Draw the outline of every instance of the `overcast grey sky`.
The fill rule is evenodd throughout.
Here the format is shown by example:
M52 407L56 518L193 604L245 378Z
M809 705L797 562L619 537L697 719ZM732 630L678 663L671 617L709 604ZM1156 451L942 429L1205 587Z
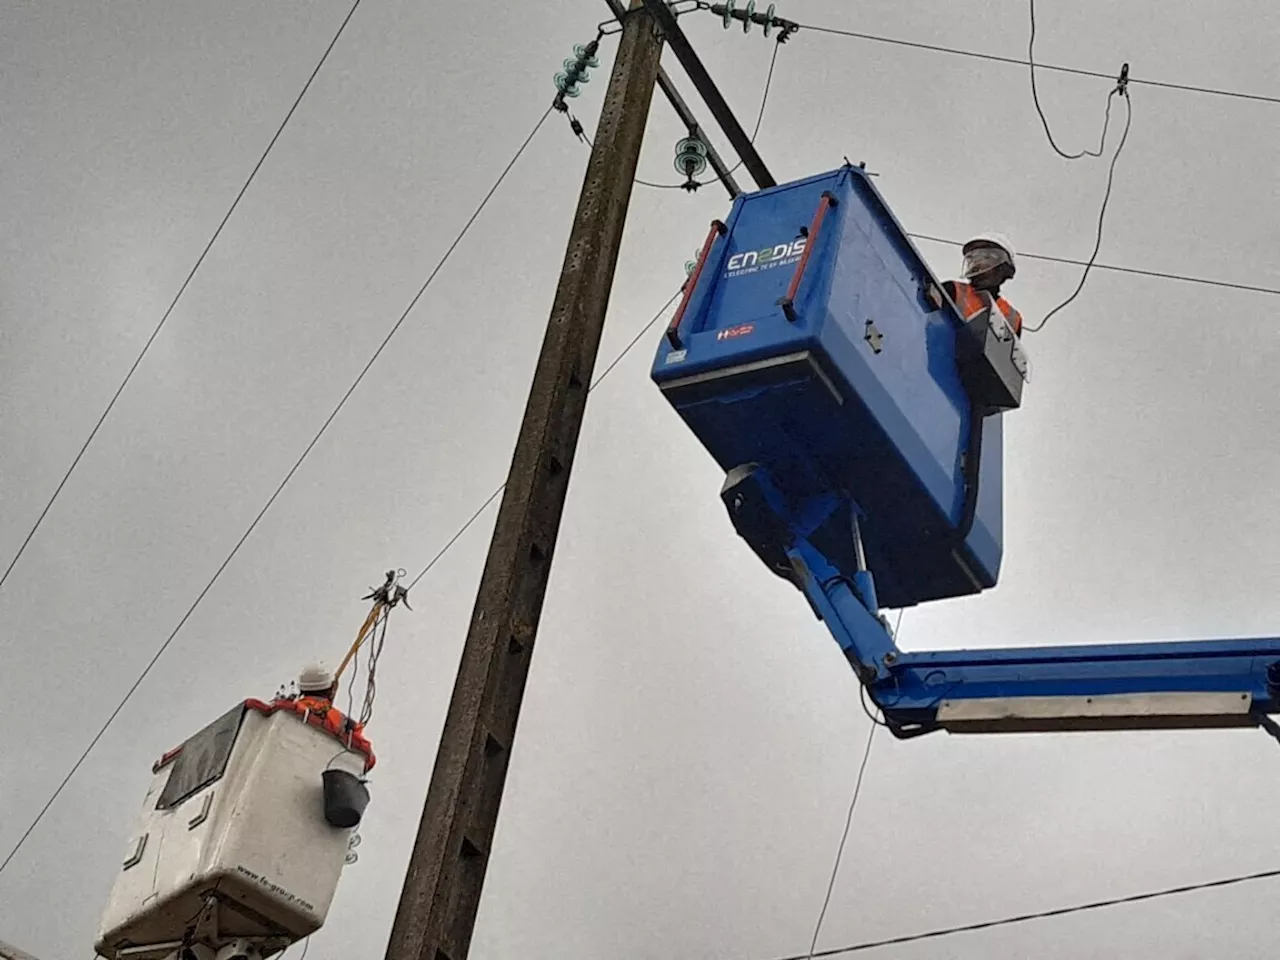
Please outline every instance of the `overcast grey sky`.
M552 74L607 13L600 0L491 4L366 0L0 597L1 650L0 851L8 851L341 396L550 100ZM608 377L588 412L472 957L768 959L808 947L867 731L854 679L824 627L733 533L717 497L720 473L648 381L652 335ZM548 123L319 446L0 880L0 936L48 960L86 956L156 757L243 697L269 695L310 656L339 657L366 612L358 597L392 564L417 572L504 477L588 153L558 116ZM0 561L7 564L347 12L349 0L45 2L0 6ZM1276 298L1098 271L1075 304L1029 341L1036 379L1006 430L1006 552L1001 584L985 596L907 611L901 639L907 649L1269 634L1280 626L1280 524L1271 483L1279 470ZM820 948L1280 865L1280 746L1257 731L877 741ZM1087 257L1106 174L1104 162L1058 160L1034 115L1026 69L803 32L782 48L758 146L780 182L862 159L909 230L947 237L1000 228L1025 252ZM1277 105L1133 86L1134 121L1109 212L1104 262L1278 286ZM414 611L394 617L371 732L380 758L358 863L349 869L310 960L382 955L493 520L492 508L414 591ZM1280 94L1280 11L1266 0L1042 3L1037 52L1045 61L1110 72L1128 60L1136 77ZM1263 957L1274 950L1274 882L869 952L899 958ZM723 190L637 190L600 357L607 364L674 291L709 219L728 210ZM1021 57L1029 35L1026 2L873 4L790 0L778 12L807 22ZM697 14L683 22L743 123L754 123L772 44ZM1039 91L1063 148L1095 147L1108 81L1043 73ZM1033 322L1074 289L1078 268L1025 260L1007 294ZM656 95L640 175L669 182L678 123ZM572 108L591 131L615 47L605 40L599 69ZM954 249L921 246L942 276L957 269ZM693 104L693 89L669 52L663 60Z

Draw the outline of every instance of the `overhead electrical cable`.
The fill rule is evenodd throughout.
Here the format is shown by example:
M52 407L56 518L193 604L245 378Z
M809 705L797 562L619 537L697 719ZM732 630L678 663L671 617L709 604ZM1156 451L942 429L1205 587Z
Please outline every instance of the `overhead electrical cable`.
M815 926L806 960L814 957L818 940L829 906L859 797L873 742L879 724L873 722L869 727L863 756L858 770L841 837L838 845L835 859L821 909Z
M1103 126L1098 151L1093 151L1086 149L1074 154L1068 154L1061 149L1054 139L1046 116L1039 99L1036 81L1036 65L1034 59L1034 50L1036 31L1035 0L1029 0L1030 24L1030 36L1028 48L1028 57L1031 93L1034 105L1041 121L1047 138L1054 151L1061 157L1068 160L1075 160L1087 157L1099 158L1103 155L1110 118L1113 98L1118 94L1123 95L1123 80L1120 81L1107 97Z
M1183 282L1275 296L1280 296L1280 288L1201 277L1167 271L1153 270L1096 262L1097 249L1089 260L1041 254L1020 252L1018 258L1085 267L1087 273L1096 270L1115 272L1166 280ZM1029 62L1003 57L987 57L983 55L925 45L925 48L976 56L1028 67ZM908 233L911 238L958 247L964 246L962 242L941 237L917 233ZM759 131L769 93L773 70L772 63L755 129L751 138L753 143ZM1108 74L1074 70L1036 63L1036 68L1063 70L1115 81L1116 77ZM1108 186L1100 213L1100 221L1106 210L1106 203L1109 198L1115 161L1118 157L1118 152L1113 155L1112 164L1108 179ZM849 32L803 24L803 29L834 33L842 35ZM885 38L855 33L851 35L868 39L895 42ZM1128 84L1144 82L1150 85L1161 85L1151 81L1140 81L1128 76ZM645 184L665 188L684 186L680 184ZM1122 147L1132 118L1127 118L1121 145ZM1121 92L1114 88L1108 99L1108 107L1112 98ZM579 132L579 138L590 146L591 140ZM736 171L743 161L739 162L730 172ZM1126 110L1130 106L1126 95ZM1275 98L1275 102L1280 103L1280 98Z
M1034 50L1036 31L1035 0L1028 0L1030 25L1028 51L1030 83L1033 102L1050 145L1059 156L1068 160L1076 160L1086 157L1101 157L1105 148L1113 100L1117 95L1125 102L1126 120L1123 134L1109 165L1106 188L1098 217L1095 247L1074 291L1066 300L1048 312L1039 324L1025 328L1027 333L1040 332L1050 318L1065 308L1079 296L1101 249L1105 217L1113 186L1116 164L1129 135L1132 118L1132 104L1128 92L1128 63L1123 66L1115 85L1108 95L1098 151L1084 150L1070 155L1060 148L1054 138L1047 118L1039 99L1036 83L1036 69L1034 59Z
M1106 188L1098 216L1095 245L1093 251L1076 288L1066 300L1048 312L1038 324L1026 328L1027 333L1036 333L1043 329L1049 320L1075 300L1082 290L1090 271L1094 265L1100 250L1103 238L1103 230L1106 213L1112 190L1116 164L1123 149L1129 133L1132 116L1132 108L1128 92L1123 92L1122 97L1126 106L1126 123L1124 131L1109 166Z
M503 483L481 504L464 524L459 528L410 583L410 590L434 567L467 531L491 504L501 495L507 484ZM645 325L628 344L608 365L588 388L588 394L595 389L652 328L683 292L683 285Z
M1091 269L1108 271L1173 281L1184 282L1269 295L1280 296L1280 288L1240 283L1167 272L1158 271L1094 262ZM1019 252L1017 258L1080 266L1088 266L1090 261L1040 254ZM964 246L961 241L917 233L907 234L914 239L957 247Z
M802 30L946 54L1030 68L1030 61L976 51L912 41L838 28L809 24L800 24ZM1130 76L1129 83L1146 86L1274 104L1280 104L1280 97L1232 90L1144 79ZM1036 69L1074 75L1114 80L1114 75L1102 72L1037 62Z
M43 509L0 578L0 589L4 584L40 527L133 376L171 315L261 168L362 1L355 0L348 12L263 152L167 308L131 366Z
M843 831L838 846L830 878L805 960L811 960L815 955L817 944L834 889L854 815L860 794L875 734L878 727L884 724L867 708L865 698L862 702L864 710L871 721L863 756L859 767L848 808ZM895 640L898 634L904 610L900 609L892 635ZM865 691L864 685L859 683L860 690Z
M1155 900L1176 895L1232 886L1262 880L1280 878L1280 869L1272 869L1215 880L1159 889L1142 893L1093 901L1081 904L1022 914L981 922L959 925L895 937L857 943L808 954L801 954L776 958L776 960L821 960L884 947L901 945L1039 920L1059 917L1107 908Z
M158 649L39 812L0 865L0 873L6 868L150 672L242 547L345 405L467 233L552 112L552 108L548 107L412 299L314 436L175 627Z

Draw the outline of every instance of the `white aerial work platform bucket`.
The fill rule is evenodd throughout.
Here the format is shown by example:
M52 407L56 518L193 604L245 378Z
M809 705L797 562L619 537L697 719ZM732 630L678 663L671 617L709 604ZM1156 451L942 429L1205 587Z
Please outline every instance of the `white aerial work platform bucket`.
M364 804L335 827L326 817L326 778L365 789L361 779L369 759L293 712L251 699L237 706L157 762L138 828L132 839L100 924L96 950L110 960L208 960L269 955L318 930L325 921Z

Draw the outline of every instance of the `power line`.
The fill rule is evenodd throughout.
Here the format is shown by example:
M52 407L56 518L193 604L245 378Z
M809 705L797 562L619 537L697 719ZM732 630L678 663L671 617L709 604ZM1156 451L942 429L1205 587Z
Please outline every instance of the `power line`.
M1037 254L1019 254L1023 258L1081 266L1085 268L1079 285L1069 298L1049 313L1031 332L1039 331L1050 317L1071 303L1079 294L1090 271L1097 269L1279 296L1280 288L1231 282L1161 271L1155 271L1098 263L1104 218L1112 187L1116 162L1127 138L1131 120L1131 104L1125 84L1136 84L1278 104L1280 97L1135 78L1122 72L1120 81L1108 97L1102 137L1098 154L1086 150L1083 155L1099 156L1105 143L1112 99L1118 93L1125 97L1127 114L1125 132L1110 165L1106 190L1099 217L1096 243L1093 253L1088 261ZM802 24L801 29L841 36L1027 67L1031 73L1033 98L1051 144L1059 154L1070 160L1082 155L1064 154L1054 141L1039 102L1035 86L1035 69L1113 80L1117 79L1110 74L1051 64L1036 63L1033 58L1035 30L1034 0L1030 0L1031 35L1027 61L1014 58L810 24ZM914 238L958 246L956 241L916 234L908 234Z
M810 960L814 957L818 940L827 912L838 874L864 778L874 737L879 724L873 722L870 726L862 759L858 771L847 813L843 831L838 845L834 863L822 906L814 930L809 950L804 960Z
M599 386L602 381L637 344L648 332L680 295L684 289L683 284L663 306L633 338L618 356L609 364L589 387L589 392Z
M433 568L506 488L504 482L481 504L466 522L462 525L410 583L410 590ZM588 394L595 389L650 330L683 291L683 285L645 325L619 354L609 364L588 388Z
M862 702L864 711L872 722L850 802L842 835L838 847L831 875L822 906L805 960L812 960L834 888L862 785L870 754L872 743L877 727L884 724L867 707L864 698ZM899 610L896 623L891 636L896 640L905 608ZM859 682L860 692L865 693L865 686Z
M170 634L162 644L48 800L0 866L0 873L6 868L163 654L212 588L350 398L480 214L551 113L552 108L548 107L408 305L302 453Z
M1093 256L1087 260L1032 253L1019 253L1018 258L1085 267L1087 272L1100 270L1196 284L1276 296L1280 296L1280 288L1201 277L1167 271L1150 270L1097 262L1095 249ZM802 29L848 36L988 59L1023 66L1031 66L1030 62L1005 57L991 56L967 51L897 40L833 28L802 25ZM1043 70L1055 70L1114 80L1112 75L1037 63L1036 67ZM957 247L964 246L961 241L917 233L908 233L911 238ZM773 68L772 62L752 142L758 133L768 97ZM1141 81L1128 76L1127 83L1143 83L1156 86L1172 86L1151 81ZM1109 199L1116 152L1113 159L1105 197ZM683 186L679 184L645 184L668 189ZM1254 98L1280 103L1280 98ZM578 135L589 146L591 141L583 134ZM1126 120L1126 138L1131 117ZM1204 90L1200 92L1217 93L1222 91ZM1227 94L1223 95L1248 96L1243 94ZM1113 96L1119 91L1113 90L1109 98ZM1101 214L1105 215L1105 200ZM1126 110L1131 106L1126 99ZM733 170L742 165L740 160Z
M1173 281L1183 282L1275 296L1280 296L1280 288L1201 277L1167 271L1151 270L1097 262L1095 249L1094 256L1087 260L1033 253L1019 253L1018 258L1085 267L1087 271L1099 270ZM805 29L911 46L920 46L928 49L971 56L1029 67L1029 62L1003 57L989 56L966 51L920 44L829 28L803 25ZM963 247L962 241L916 233L907 233L911 238L957 247ZM1036 63L1037 68L1077 73L1112 80L1117 79L1111 75ZM752 136L753 142L759 130L769 92L768 80L755 131ZM1126 80L1129 84L1142 82L1148 85L1169 86L1152 81L1140 81L1130 77ZM673 189L681 184L645 184L651 186ZM583 134L578 135L590 146L590 140ZM1271 100L1280 104L1280 98L1254 98ZM1126 137L1129 124L1128 118L1126 124ZM733 170L742 165L740 160ZM771 64L770 81L773 74ZM1109 187L1105 197L1109 198ZM1209 90L1201 92L1222 92ZM1105 215L1105 205L1101 213ZM1111 176L1107 181L1110 187Z
M237 194L232 203L146 342L77 454L0 579L0 589L5 583L115 405L178 303L270 153L362 1L355 0L344 19L265 149Z
M1169 272L1156 271L1094 262L1091 269L1108 271L1238 290L1276 296L1280 296L1280 288L1253 285L1193 276ZM1018 253L1019 259L1028 259L1061 264L1081 266L1089 266L1089 261L1032 253ZM962 242L945 238L915 233L908 233L914 239L937 243L962 248Z
M843 29L802 23L801 29L821 33L875 42L1024 67L1032 66L1027 60L932 44L905 40ZM1130 77L1129 82L1133 84L1275 104L1280 104L1280 97L1238 91ZM1114 75L1101 72L1050 64L1039 63L1035 65L1038 69L1074 75L1114 80Z
M1120 94L1126 105L1126 125L1120 141L1110 163L1106 187L1098 218L1095 247L1076 288L1066 300L1047 313L1038 325L1026 327L1028 333L1038 332L1046 325L1050 318L1062 310L1077 298L1083 287L1100 251L1103 237L1103 229L1106 212L1112 189L1116 164L1127 140L1132 118L1132 106L1127 90L1122 89Z
M1035 0L1029 0L1030 28L1030 37L1028 47L1028 57L1031 91L1034 105L1051 146L1058 155L1067 160L1076 160L1088 156L1098 158L1102 156L1109 125L1112 101L1117 94L1124 95L1124 85L1128 67L1122 71L1120 80L1107 98L1103 127L1098 150L1094 151L1086 149L1074 154L1068 154L1059 147L1054 139L1046 116L1039 100L1036 82L1036 66L1034 60L1034 48L1036 31Z
M1127 62L1122 68L1115 86L1108 95L1098 151L1085 150L1070 155L1060 148L1054 138L1038 95L1034 57L1036 29L1035 0L1028 0L1030 28L1028 46L1028 57L1031 93L1035 108L1051 147L1059 156L1067 160L1078 160L1087 156L1099 158L1103 155L1110 121L1113 100L1118 95L1125 101L1126 121L1123 134L1109 165L1106 188L1098 216L1095 246L1076 287L1067 299L1048 312L1037 325L1026 327L1027 334L1040 332L1051 318L1072 303L1081 293L1101 248L1105 218L1113 186L1116 165L1129 135L1132 117L1132 104L1127 89L1129 68Z
M1161 889L1143 893L1106 899L975 923L959 925L902 936L858 943L826 950L812 954L812 960L819 960L889 946L900 945L1038 920L1058 917L1110 907L1149 901L1175 895L1231 886L1260 880L1280 878L1280 868L1216 880ZM776 958L778 960L811 960L808 954Z

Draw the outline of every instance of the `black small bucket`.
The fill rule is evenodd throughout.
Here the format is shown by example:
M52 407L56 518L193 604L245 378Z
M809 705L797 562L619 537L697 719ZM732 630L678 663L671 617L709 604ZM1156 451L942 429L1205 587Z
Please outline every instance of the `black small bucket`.
M346 771L338 769L328 769L323 772L324 811L325 818L331 825L341 828L351 828L359 825L363 813L369 802L370 794L365 784L356 776Z

